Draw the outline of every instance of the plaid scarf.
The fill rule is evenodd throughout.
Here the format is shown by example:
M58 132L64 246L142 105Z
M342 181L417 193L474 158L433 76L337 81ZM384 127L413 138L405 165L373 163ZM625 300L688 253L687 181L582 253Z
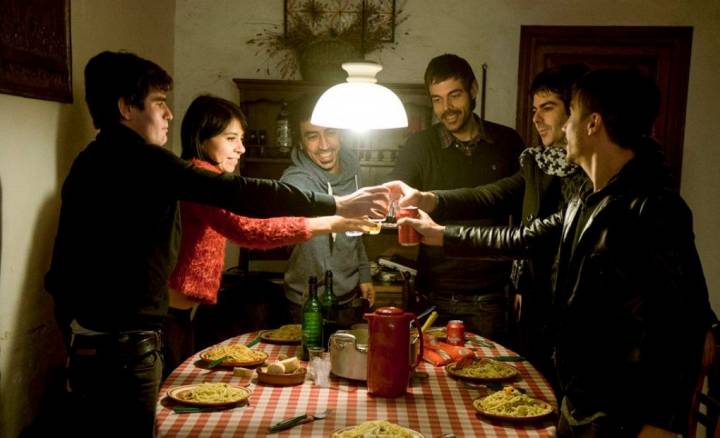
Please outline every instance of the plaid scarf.
M566 161L566 151L564 147L549 147L537 146L528 148L521 153L520 158L521 167L530 158L534 159L540 169L547 174L562 177L568 176L576 171L579 167Z

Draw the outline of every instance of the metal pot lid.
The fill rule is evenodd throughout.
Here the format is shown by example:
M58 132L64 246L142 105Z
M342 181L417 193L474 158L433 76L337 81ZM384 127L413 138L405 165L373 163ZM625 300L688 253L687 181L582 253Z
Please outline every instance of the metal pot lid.
M339 330L330 336L337 342L342 339L348 342L353 342L356 349L363 352L367 351L368 345L368 337L369 337L367 329L355 329L351 330Z

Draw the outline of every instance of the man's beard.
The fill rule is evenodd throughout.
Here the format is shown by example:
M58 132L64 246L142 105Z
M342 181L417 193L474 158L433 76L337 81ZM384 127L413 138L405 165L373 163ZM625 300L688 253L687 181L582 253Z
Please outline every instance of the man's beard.
M450 116L456 115L461 116L463 112L454 110L450 110L443 113L440 119L444 122L443 124L447 130L453 133L457 132L461 132L469 127L472 119L472 113L467 114L466 118L462 120L460 124L457 128L453 128L449 127L447 123L445 123L445 117Z

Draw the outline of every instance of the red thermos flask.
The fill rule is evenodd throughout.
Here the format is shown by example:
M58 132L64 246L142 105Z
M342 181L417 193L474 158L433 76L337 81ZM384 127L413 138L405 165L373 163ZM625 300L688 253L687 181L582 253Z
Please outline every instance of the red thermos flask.
M371 395L380 397L393 398L405 395L412 369L417 366L422 356L422 336L419 325L414 314L395 307L382 307L371 313L364 314L364 318L368 320L369 339L368 348L367 381L368 391ZM418 330L420 349L419 354L415 358L410 358L410 323L413 319Z

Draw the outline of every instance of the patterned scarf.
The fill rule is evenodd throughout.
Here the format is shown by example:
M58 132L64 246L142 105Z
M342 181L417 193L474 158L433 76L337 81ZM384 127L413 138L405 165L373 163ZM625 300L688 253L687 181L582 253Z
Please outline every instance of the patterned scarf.
M560 182L562 197L559 208L564 209L571 198L577 195L584 185L587 178L583 171L578 171L579 166L568 162L566 159L566 150L564 146L550 147L537 146L537 147L526 148L520 155L520 165L524 167L531 159L535 161L542 172L546 174L560 177ZM528 261L524 259L513 261L511 275L511 280L516 290L521 291L530 286L519 283L522 281L524 272L528 270Z
M540 169L546 174L561 177L567 176L577 171L578 166L566 161L566 150L563 146L551 147L536 146L527 148L521 153L520 158L521 167L530 158L534 159Z

